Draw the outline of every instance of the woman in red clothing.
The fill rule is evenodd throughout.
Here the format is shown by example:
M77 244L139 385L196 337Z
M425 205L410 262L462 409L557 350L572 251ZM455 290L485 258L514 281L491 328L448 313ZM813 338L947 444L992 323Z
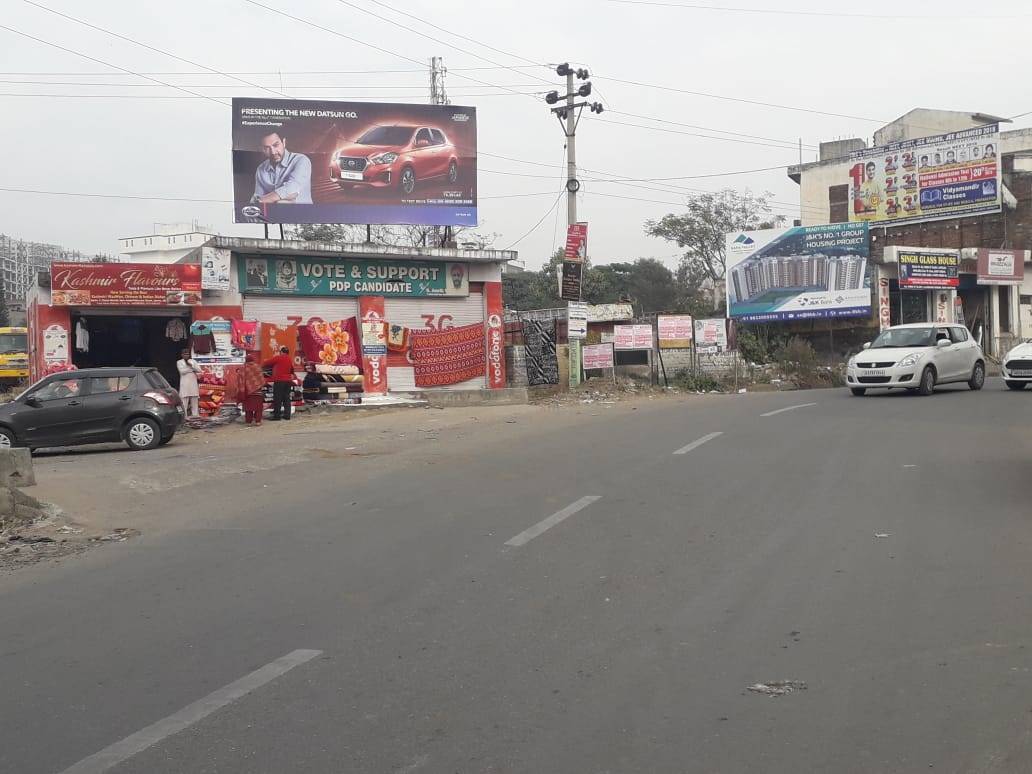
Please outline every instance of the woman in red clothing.
M240 382L240 402L244 405L245 421L248 425L253 423L257 426L261 424L264 407L264 400L263 389L265 380L262 368L258 363L256 354L250 352L247 356Z

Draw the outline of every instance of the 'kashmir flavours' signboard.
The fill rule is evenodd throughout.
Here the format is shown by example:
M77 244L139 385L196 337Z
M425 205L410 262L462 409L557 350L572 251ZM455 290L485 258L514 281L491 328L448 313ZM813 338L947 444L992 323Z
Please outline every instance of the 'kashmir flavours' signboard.
M338 296L372 295L390 297L469 296L469 269L466 263L435 263L419 261L394 261L361 259L321 260L312 258L248 257L240 259L238 268L241 292L250 295Z
M51 265L51 304L57 306L194 306L202 303L201 264L70 263L56 262Z

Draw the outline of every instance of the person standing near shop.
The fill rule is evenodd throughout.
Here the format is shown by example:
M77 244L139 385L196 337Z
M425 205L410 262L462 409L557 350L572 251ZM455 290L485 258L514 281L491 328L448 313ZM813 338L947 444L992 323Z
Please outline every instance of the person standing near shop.
M239 398L244 408L246 425L260 426L264 408L264 401L263 388L266 381L256 353L248 353L240 381L240 394Z
M273 391L273 421L291 418L291 389L294 381L293 362L288 347L282 345L278 354L264 362L263 367L272 369Z
M201 373L201 369L191 357L191 349L182 349L181 357L177 362L177 370L179 374L179 394L184 403L187 415L193 418L199 417L199 386L197 376Z

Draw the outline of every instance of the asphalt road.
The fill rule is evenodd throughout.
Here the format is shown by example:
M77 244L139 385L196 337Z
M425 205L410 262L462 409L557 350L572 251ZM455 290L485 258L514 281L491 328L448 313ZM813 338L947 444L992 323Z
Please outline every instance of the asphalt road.
M993 379L982 393L947 387L928 399L901 394L854 399L844 390L678 399L524 412L514 424L497 415L460 439L450 431L407 451L340 460L331 453L253 475L241 473L147 495L166 509L169 528L111 548L0 578L0 714L0 771L13 773L220 774L471 772L1032 772L1032 512L1028 504L1032 450L1032 394L1010 393ZM800 680L806 687L776 698L747 690L751 684Z

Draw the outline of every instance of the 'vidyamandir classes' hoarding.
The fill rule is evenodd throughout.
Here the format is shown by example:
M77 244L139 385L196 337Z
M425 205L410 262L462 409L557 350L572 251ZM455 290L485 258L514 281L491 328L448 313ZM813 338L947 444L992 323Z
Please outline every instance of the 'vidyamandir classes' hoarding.
M477 225L476 111L473 107L237 98L233 100L233 162L235 222L242 223L293 223L454 225L471 226Z
M850 155L849 186L849 221L889 225L996 212L1001 209L1001 202L998 123L972 129L895 143L854 152Z
M871 289L869 267L869 236L867 223L837 224L746 232L735 232L726 236L726 283L729 316L753 322L864 316L871 313Z

